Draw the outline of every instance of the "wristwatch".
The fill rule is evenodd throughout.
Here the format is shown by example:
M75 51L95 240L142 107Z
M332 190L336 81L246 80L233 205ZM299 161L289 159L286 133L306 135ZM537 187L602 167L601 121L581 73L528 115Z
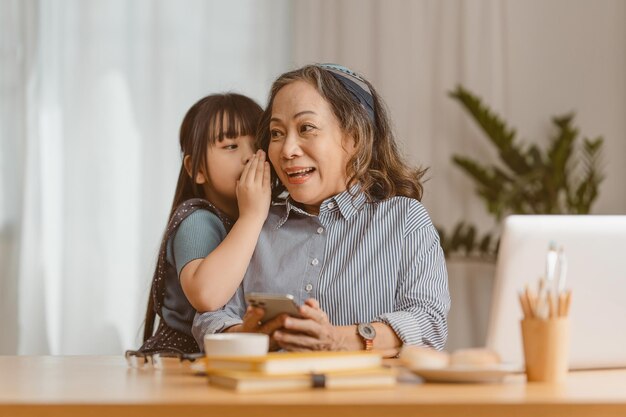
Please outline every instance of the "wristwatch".
M376 331L371 323L362 323L357 325L357 333L362 339L364 343L364 350L369 351L373 349L373 343L376 336Z

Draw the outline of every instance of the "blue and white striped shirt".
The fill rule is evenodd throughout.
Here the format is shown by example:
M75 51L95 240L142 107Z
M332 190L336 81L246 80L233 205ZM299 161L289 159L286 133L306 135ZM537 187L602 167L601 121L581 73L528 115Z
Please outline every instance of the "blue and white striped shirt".
M347 190L322 202L318 216L310 215L289 202L272 206L241 286L223 309L195 315L193 333L201 347L204 334L220 332L241 322L246 308L244 294L249 292L290 293L300 305L310 297L317 299L333 325L349 325L377 321L389 324L404 344L426 345L439 349L443 349L447 336L447 315L450 303L445 262L438 235L424 207L415 199L398 197L376 202L368 202L363 192L357 191L354 198Z

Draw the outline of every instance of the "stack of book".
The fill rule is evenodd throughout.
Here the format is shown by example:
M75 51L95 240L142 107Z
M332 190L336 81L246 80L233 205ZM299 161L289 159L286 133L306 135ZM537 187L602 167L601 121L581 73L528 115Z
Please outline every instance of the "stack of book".
M233 357L207 358L207 374L212 385L241 392L256 392L289 391L317 388L340 389L347 389L394 386L396 382L396 375L395 371L382 365L382 356L375 352L357 352L319 352L309 353L277 352L258 357Z

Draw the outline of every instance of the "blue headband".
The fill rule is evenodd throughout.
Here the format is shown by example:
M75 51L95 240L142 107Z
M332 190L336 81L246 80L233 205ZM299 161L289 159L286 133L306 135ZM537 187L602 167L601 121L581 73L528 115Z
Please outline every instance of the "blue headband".
M365 80L352 71L345 67L334 64L320 64L317 66L331 73L334 78L342 84L361 105L366 111L371 122L375 124L375 116L373 95Z

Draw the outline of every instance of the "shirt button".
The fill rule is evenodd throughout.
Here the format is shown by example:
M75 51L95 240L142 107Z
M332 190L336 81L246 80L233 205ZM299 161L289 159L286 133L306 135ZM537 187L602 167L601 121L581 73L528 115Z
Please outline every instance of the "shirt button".
M306 292L310 292L313 288L313 285L309 283L309 285L308 283L305 287Z
M317 258L316 258L312 260L311 264L314 265L318 265L319 262Z
M329 209L333 209L335 206L336 205L332 202L329 202L327 206Z
M323 227L319 227L317 230L317 231L318 234L322 234L324 232L324 228Z

